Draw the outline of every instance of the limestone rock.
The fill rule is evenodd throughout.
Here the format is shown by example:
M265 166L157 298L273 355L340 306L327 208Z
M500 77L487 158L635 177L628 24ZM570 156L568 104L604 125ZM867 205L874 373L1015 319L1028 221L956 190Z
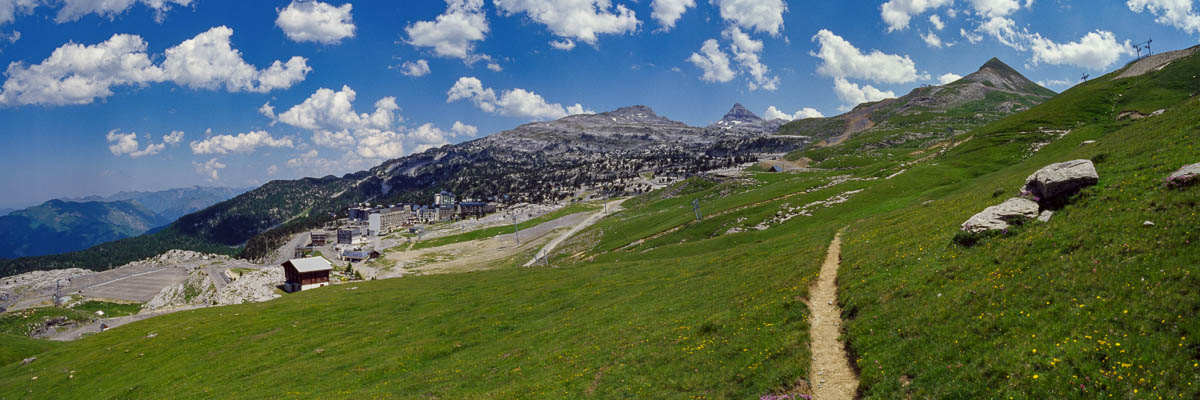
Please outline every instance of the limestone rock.
M1185 166L1173 173L1167 178L1166 182L1168 186L1185 186L1196 182L1200 177L1200 163Z
M1047 165L1028 177L1023 192L1033 195L1036 200L1042 203L1050 202L1061 199L1072 194L1085 187L1094 185L1098 183L1099 177L1092 162L1088 160L1075 160Z
M1006 229L1012 224L1027 219L1031 219L1039 216L1039 205L1031 200L1020 198L1011 198L998 205L989 207L978 213L963 223L961 229L968 232L975 233L990 231L997 231Z
M1037 220L1044 223L1049 222L1049 221L1054 213L1054 212L1050 210L1047 210L1043 211L1038 215Z

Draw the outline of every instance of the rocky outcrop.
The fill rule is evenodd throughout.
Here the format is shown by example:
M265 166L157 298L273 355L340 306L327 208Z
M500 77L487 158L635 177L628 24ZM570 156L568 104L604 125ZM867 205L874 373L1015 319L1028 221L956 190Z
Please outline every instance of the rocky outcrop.
M1188 165L1183 167L1171 174L1166 180L1166 186L1180 187L1193 184L1200 180L1200 163Z
M1066 197L1071 195L1083 188L1097 184L1099 177L1092 162L1088 160L1075 160L1047 165L1027 178L1024 188L1022 193L1032 196L1034 200L1044 205L1060 202Z
M227 305L267 301L279 297L275 290L277 286L282 284L285 278L282 267L274 266L243 274L237 279L218 290L208 272L204 270L194 271L185 282L164 289L143 307L147 310L154 310L171 307L188 306Z
M215 284L206 272L202 270L196 270L191 273L185 281L166 288L161 291L143 306L143 310L156 310L162 308L202 304L210 304L216 292Z
M1013 224L1018 224L1026 220L1035 218L1039 216L1039 205L1031 200L1023 198L1011 198L1001 204L989 207L973 216L961 225L962 232L979 233L990 231L999 231L1007 229Z
M277 286L282 285L285 279L283 268L278 266L272 266L256 271L245 273L216 293L215 300L218 305L238 304L250 302L262 302L271 300L280 296L275 290Z

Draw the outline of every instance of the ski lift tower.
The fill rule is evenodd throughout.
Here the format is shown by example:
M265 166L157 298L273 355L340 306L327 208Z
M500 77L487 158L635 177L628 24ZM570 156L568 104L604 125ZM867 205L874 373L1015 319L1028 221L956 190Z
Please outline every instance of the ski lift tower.
M1151 37L1147 41L1134 44L1133 45L1138 54L1138 59L1142 59L1142 51L1145 50L1147 56L1153 55L1151 47L1153 41Z

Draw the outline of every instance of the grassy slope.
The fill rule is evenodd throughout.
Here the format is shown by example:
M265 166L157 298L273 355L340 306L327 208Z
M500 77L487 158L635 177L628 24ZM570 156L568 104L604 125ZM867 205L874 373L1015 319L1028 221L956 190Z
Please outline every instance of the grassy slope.
M849 316L848 333L868 398L891 398L903 391L916 398L1016 397L1021 398L1136 398L1151 394L1168 398L1197 398L1200 354L1200 324L1193 318L1200 305L1194 290L1200 284L1196 224L1200 189L1163 189L1161 180L1178 167L1198 161L1200 103L1187 98L1196 87L1182 78L1200 72L1196 57L1151 76L1112 82L1102 79L1074 89L1038 108L994 124L943 160L944 167L980 171L1017 163L961 185L935 201L875 216L851 227L843 247L842 300ZM959 224L975 212L1015 194L1028 175L1045 164L1079 158L1096 160L1101 184L1084 191L1047 224L1030 224L1007 236L989 238L971 249L950 244ZM1041 126L1076 129L1070 134L1024 161L1011 157L1037 138L1012 133ZM1114 113L1127 109L1154 109L1175 105L1166 115L1134 123L1112 123ZM1096 145L1080 145L1084 140L1098 140ZM1145 220L1155 221L1154 227L1143 227ZM913 383L904 388L901 376Z
M917 398L999 397L1046 398L1138 397L1147 393L1195 399L1199 325L1193 317L1200 306L1193 270L1200 262L1194 229L1200 189L1166 190L1158 185L1172 169L1195 161L1200 104L1187 99L1200 62L1194 58L1149 76L1114 82L1099 78L1031 110L953 139L972 139L926 163L904 167L894 158L834 172L758 175L752 180L716 184L698 179L626 202L627 210L600 222L565 243L553 257L560 269L511 268L459 275L425 276L325 288L264 303L190 311L143 321L44 351L35 365L0 367L0 397L52 395L62 397L207 397L237 387L239 396L253 397L704 398L749 398L788 391L808 372L807 311L802 302L834 231L847 226L840 280L847 332L868 398L894 398L904 391ZM1016 192L1025 175L1048 163L1076 158L1095 158L1102 180L1044 225L1034 224L966 249L950 243L960 221ZM863 188L848 201L761 231L727 234L730 228L753 226L791 208ZM1128 108L1146 111L1174 105L1166 115L1138 122L1113 122L1112 114ZM1026 159L1030 144L1047 139L1042 128L1074 128L1073 133ZM891 179L853 181L822 189L837 174L876 179L903 169ZM699 198L708 218L692 225L691 200ZM846 146L841 154L831 149L827 159L848 157L862 147ZM76 370L75 379L66 379L63 369ZM661 235L625 249L631 241Z
M0 366L4 366L19 362L25 358L39 354L56 347L59 343L43 340L31 339L27 337L4 334L0 334Z

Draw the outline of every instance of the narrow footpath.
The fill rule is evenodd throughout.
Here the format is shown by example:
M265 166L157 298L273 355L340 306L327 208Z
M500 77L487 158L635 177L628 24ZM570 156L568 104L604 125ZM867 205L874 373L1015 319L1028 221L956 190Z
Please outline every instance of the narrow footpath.
M858 377L852 368L843 343L839 338L842 331L841 311L837 303L837 290L836 281L840 260L840 248L841 242L839 233L832 242L829 248L826 259L820 271L818 279L810 290L810 309L812 313L810 330L812 341L812 360L810 370L810 380L815 400L837 399L854 399L859 385Z

